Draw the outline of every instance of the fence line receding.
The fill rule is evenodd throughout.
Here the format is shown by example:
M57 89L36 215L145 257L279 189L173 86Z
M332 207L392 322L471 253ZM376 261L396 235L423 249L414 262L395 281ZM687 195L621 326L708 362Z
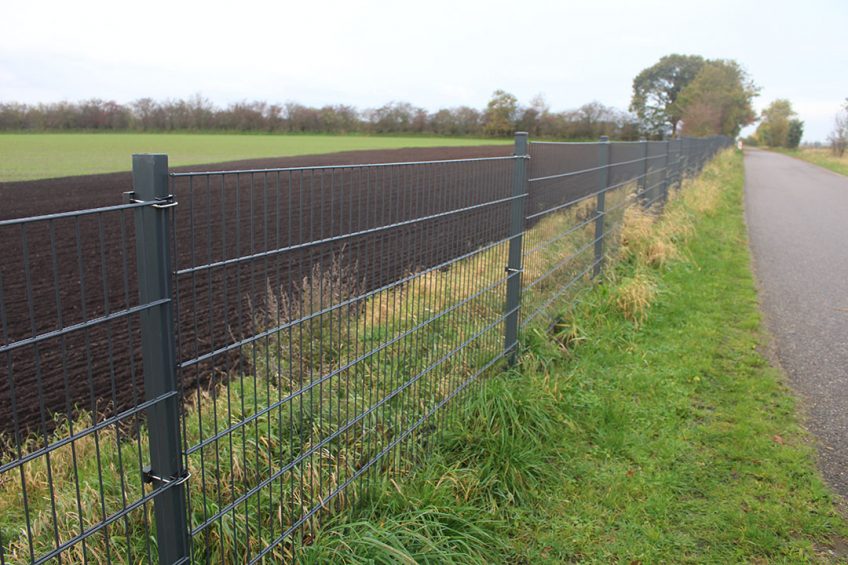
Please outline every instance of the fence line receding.
M599 273L618 245L618 232L628 205L660 209L671 189L698 172L717 151L730 145L728 138L586 143L533 142L518 133L513 156L420 162L184 173L169 173L165 155L134 155L133 186L120 205L0 222L5 257L0 270L0 415L0 563L87 563L274 562L291 559L314 537L321 512L355 503L378 478L401 475L422 459L455 415L458 399L485 376L513 362L521 333L529 326L549 327L566 304Z

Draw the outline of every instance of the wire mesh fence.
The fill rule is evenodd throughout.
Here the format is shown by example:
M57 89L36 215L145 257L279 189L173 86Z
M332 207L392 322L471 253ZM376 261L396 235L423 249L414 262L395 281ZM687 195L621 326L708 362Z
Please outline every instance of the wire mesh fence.
M312 541L322 512L356 503L378 474L401 475L422 458L451 420L457 397L514 357L522 327L554 324L557 312L596 276L613 252L627 206L661 207L670 190L731 142L725 138L623 143L530 143L519 133L514 156L443 161L169 174L166 156L134 156L134 192L119 206L0 222L5 261L0 272L1 353L0 412L5 414L0 461L0 563L87 563L272 562L296 560L299 549Z

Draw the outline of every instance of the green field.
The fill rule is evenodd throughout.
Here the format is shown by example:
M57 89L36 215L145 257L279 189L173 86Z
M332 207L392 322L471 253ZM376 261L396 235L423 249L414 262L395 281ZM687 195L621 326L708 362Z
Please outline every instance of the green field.
M837 173L848 175L848 153L840 157L835 156L830 149L822 148L804 148L792 150L778 148L771 150L776 150L784 154L795 157L828 169Z
M148 134L138 133L116 134L67 133L63 134L0 134L0 182L28 180L124 171L129 171L132 153L168 153L171 166L184 166L245 159L317 154L356 150L507 144L511 140L489 139L415 137L301 135L185 134Z

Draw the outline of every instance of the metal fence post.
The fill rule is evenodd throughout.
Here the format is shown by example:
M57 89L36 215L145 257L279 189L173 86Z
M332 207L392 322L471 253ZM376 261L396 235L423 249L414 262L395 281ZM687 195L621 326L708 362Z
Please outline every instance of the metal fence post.
M509 363L513 364L516 360L519 318L519 311L521 299L521 284L525 203L527 191L527 183L526 164L529 156L528 149L528 134L524 132L516 132L515 137L514 155L518 158L514 162L514 169L511 211L507 273L507 293L505 309L505 351L509 352L508 357Z
M668 197L669 187L669 177L670 155L670 142L667 140L664 141L665 152L664 167L663 171L662 192L662 198L663 202L667 201Z
M674 180L676 187L676 189L680 189L682 185L682 164L683 154L682 141L678 139L674 141L676 149L676 156L674 162L675 179Z
M603 267L604 247L605 213L605 194L608 187L609 172L610 148L609 140L608 136L601 136L599 148L599 175L600 181L596 204L595 233L594 249L595 251L595 261L593 271L593 278L597 277L601 272Z
M170 564L180 562L188 557L188 530L184 482L187 476L183 463L179 416L180 398L177 394L175 341L170 273L171 265L168 217L173 201L168 189L168 157L162 154L135 154L133 158L133 200L138 201L158 201L158 204L140 207L135 210L135 220L139 292L141 304L159 303L140 312L140 324L145 396L147 401L163 398L146 409L149 438L150 469L145 472L145 480L161 490L154 498L154 512L156 523L159 564Z
M641 181L637 184L637 188L640 200L644 201L647 197L645 192L648 185L647 179L648 171L648 140L644 137L639 140L642 145L642 158L643 164Z

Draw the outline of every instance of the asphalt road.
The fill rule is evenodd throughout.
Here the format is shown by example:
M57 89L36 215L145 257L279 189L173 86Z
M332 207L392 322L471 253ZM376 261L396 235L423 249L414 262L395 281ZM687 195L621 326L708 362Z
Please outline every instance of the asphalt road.
M819 440L820 465L827 480L842 495L848 498L848 178L793 158L765 151L747 150L745 159L746 211L750 241L766 324L773 335L776 353L793 386L803 398L807 426Z

